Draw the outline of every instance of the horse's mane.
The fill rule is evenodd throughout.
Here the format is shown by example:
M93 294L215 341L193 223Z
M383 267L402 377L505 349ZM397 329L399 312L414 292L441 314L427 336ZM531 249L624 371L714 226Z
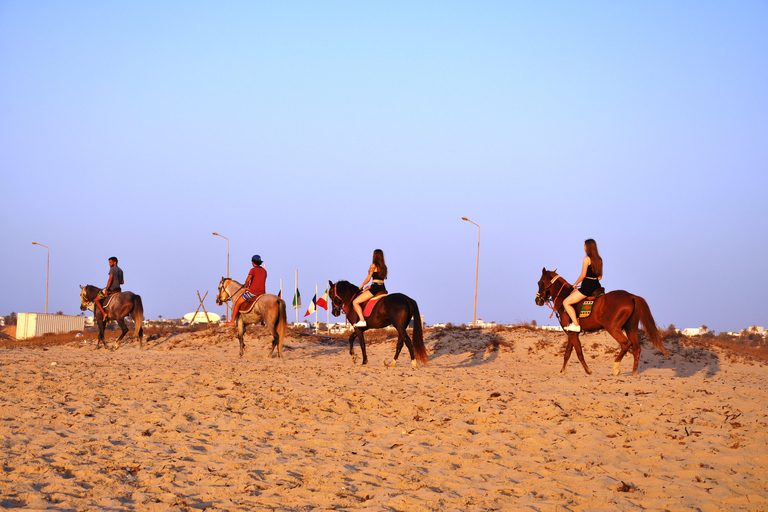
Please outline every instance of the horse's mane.
M343 289L348 288L352 290L359 290L359 287L349 282L344 280L341 280L336 283L337 288L339 286Z

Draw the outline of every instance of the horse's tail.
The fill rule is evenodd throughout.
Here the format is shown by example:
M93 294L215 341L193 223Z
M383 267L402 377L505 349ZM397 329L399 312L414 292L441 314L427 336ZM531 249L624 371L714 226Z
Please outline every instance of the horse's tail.
M287 329L287 320L286 303L282 298L278 298L278 318L275 327L275 331L277 332L279 340L279 346L283 346L282 345Z
M656 348L667 357L669 357L658 329L647 302L641 296L634 296L635 308L632 315L635 319L639 320L655 348Z
M134 306L131 312L131 316L134 321L135 325L135 330L134 335L140 338L143 336L143 327L144 315L142 299L139 295L134 294Z
M413 328L413 335L412 339L416 360L425 365L428 363L428 356L423 337L422 321L417 302L408 297L408 301L413 314L414 327Z

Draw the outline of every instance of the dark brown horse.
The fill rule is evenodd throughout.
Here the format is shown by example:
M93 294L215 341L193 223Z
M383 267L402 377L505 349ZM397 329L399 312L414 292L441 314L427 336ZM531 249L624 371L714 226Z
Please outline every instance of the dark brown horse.
M394 366L404 344L408 347L413 368L417 366L417 361L423 364L427 364L428 358L423 339L422 322L417 303L409 297L401 293L393 293L378 300L371 313L366 319L367 327L356 327L349 339L350 347L350 354L356 362L353 346L355 338L359 338L363 357L363 366L368 362L364 337L363 333L368 329L375 328L383 328L390 325L394 326L398 333L398 340L393 361L386 366ZM329 281L332 304L332 314L338 317L342 311L353 325L360 319L352 306L352 301L361 291L358 287L346 281L340 281L335 284ZM412 318L414 322L413 333L413 341L408 335L406 330Z
M632 375L637 375L640 354L641 350L638 335L638 326L640 322L654 346L664 355L668 356L654 319L646 302L642 297L634 295L622 290L618 290L596 297L590 316L579 320L583 332L594 332L604 328L620 344L621 350L614 362L614 374L619 376L621 361L631 345L634 358ZM554 271L549 271L544 268L538 284L538 291L536 295L536 304L542 306L547 302L557 315L561 325L565 327L570 320L563 308L563 302L574 288ZM564 357L564 363L561 372L565 372L567 363L574 347L579 360L588 375L592 373L584 359L578 332L566 332L568 337ZM577 312L581 309L581 302L574 305Z
M136 325L134 335L139 338L140 348L143 348L143 325L144 317L141 297L129 291L116 293L107 298L102 300L103 306L110 318L117 321L122 331L115 344L115 349L120 341L125 337L129 330L125 322L125 317L130 315ZM101 291L101 288L91 285L86 285L85 287L81 286L81 311L85 311ZM102 345L107 348L104 338L104 332L107 324L104 320L100 308L93 308L95 320L99 330L97 349Z

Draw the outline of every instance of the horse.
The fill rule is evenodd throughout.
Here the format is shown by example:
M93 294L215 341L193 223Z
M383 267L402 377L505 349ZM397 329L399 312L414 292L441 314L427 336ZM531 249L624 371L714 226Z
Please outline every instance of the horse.
M367 327L355 327L353 332L349 339L350 348L349 352L355 363L357 359L354 353L354 338L359 338L361 348L363 356L362 365L368 362L364 337L363 333L368 329L375 328L383 328L390 325L394 326L398 333L398 340L393 360L385 366L394 366L404 344L408 347L411 359L411 364L415 368L419 362L426 366L428 359L426 348L424 344L421 318L417 303L409 297L401 293L393 293L380 298L373 308L372 312L366 319ZM337 316L344 312L348 321L354 325L359 319L357 314L352 305L352 301L361 291L358 287L346 281L340 281L334 284L329 280L330 292L330 297L332 301L332 315ZM413 335L413 341L408 335L406 329L412 318L414 320Z
M256 298L249 310L240 312L236 322L236 329L240 347L239 355L242 359L245 350L244 335L247 325L262 322L270 329L273 337L272 346L268 357L272 356L275 348L278 349L279 358L283 360L282 347L287 328L287 322L286 305L283 299L272 294L263 294ZM233 279L222 277L218 287L216 302L220 306L231 299L235 303L245 290L244 286Z
M579 321L582 331L593 332L604 329L620 344L621 349L614 362L614 375L619 376L621 360L631 347L634 360L632 375L636 377L641 350L638 335L638 326L641 322L652 343L664 356L669 357L647 302L641 297L622 290L616 290L597 297L594 301L591 315ZM547 303L557 315L562 327L568 325L569 317L564 311L563 302L573 290L572 286L554 271L549 271L543 268L542 275L538 283L538 290L535 301L537 305L541 306ZM578 358L587 374L592 373L584 359L578 332L566 332L568 336L561 373L565 373L567 363L574 347ZM581 308L581 302L575 305L576 312Z
M143 348L143 325L144 317L142 298L130 291L125 292L117 292L102 300L102 304L110 319L116 320L121 329L121 333L115 343L115 347L125 336L129 330L125 322L125 317L130 315L135 324L134 336L139 337L140 348ZM99 294L102 288L91 285L81 286L81 311L85 311ZM104 336L105 328L109 322L106 322L99 307L93 307L94 317L99 330L97 349L103 344L106 349L107 347Z

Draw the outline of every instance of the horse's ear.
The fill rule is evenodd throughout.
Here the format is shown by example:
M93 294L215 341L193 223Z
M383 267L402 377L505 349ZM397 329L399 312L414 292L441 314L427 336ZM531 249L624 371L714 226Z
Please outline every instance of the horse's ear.
M82 289L83 289L85 288L81 285L79 285L82 291Z
M333 282L330 280L327 282L329 283L329 287L332 287L333 286Z

